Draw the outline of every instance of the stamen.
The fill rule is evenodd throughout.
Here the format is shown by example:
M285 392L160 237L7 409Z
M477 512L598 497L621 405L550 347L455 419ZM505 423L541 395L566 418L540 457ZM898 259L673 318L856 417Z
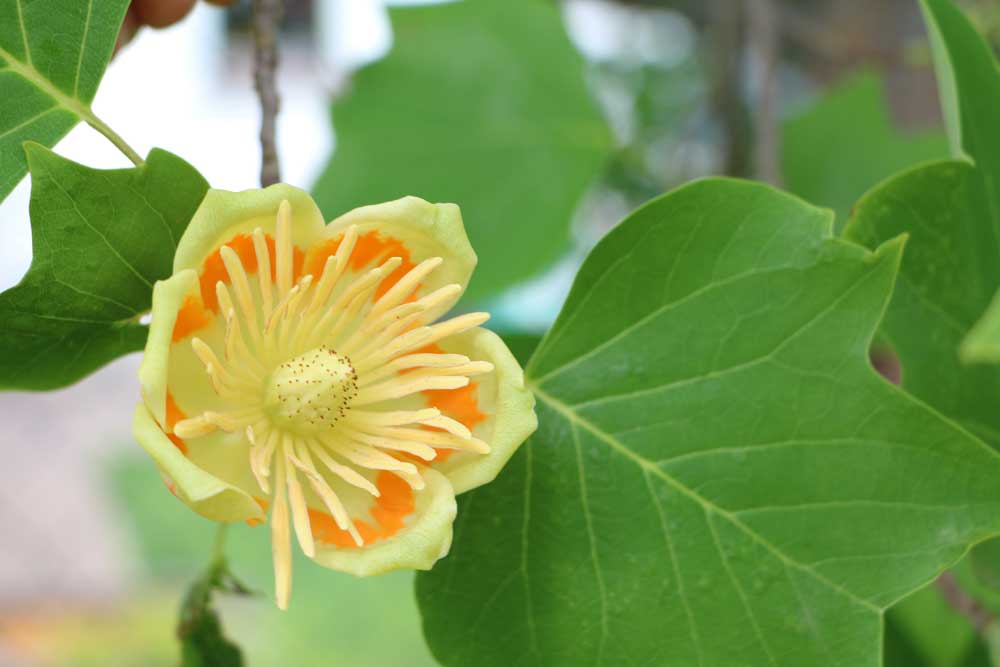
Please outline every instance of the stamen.
M312 449L318 458L331 472L351 485L366 491L375 497L379 497L381 494L377 487L359 473L352 468L339 464L334 460L324 451L318 441L314 441Z
M217 428L215 424L210 422L203 416L180 420L174 425L173 432L176 436L182 439L187 439L200 437L214 432Z
M288 501L286 495L286 469L285 456L277 457L275 485L271 515L272 551L274 564L276 597L278 607L283 610L287 608L291 587L292 567Z
M231 284L235 292L237 301L248 324L252 326L256 325L256 318L257 314L249 284L249 280L239 257L230 247L225 245L220 248L220 254L230 279Z
M359 547L363 545L363 541L356 527L350 519L345 507L331 487L321 477L313 465L307 448L302 448L299 452L305 461L300 460L296 457L290 455L289 459L306 474L311 486L323 502L340 529L348 532Z
M294 527L299 544L303 552L310 557L315 556L315 547L305 498L294 467L288 469L288 476L287 483ZM282 455L286 457L295 465L296 459L293 452L293 442L292 437L286 434L283 440Z
M267 319L273 305L270 255L263 230L258 226L253 233L253 241L258 267L258 278L263 317Z
M263 444L256 444L253 428L248 426L247 433L248 439L252 446L250 453L250 461L251 469L260 487L265 494L270 494L268 479L270 473L270 460L280 438L276 430L272 429L267 431Z
M489 319L489 313L468 313L431 326L422 327L408 332L380 350L376 350L365 358L356 360L356 369L360 372L366 371L376 365L383 363L397 356L432 344L438 341L481 325Z
M432 447L417 442L405 441L387 437L377 436L352 429L345 426L341 429L344 436L364 444L381 449L404 452L418 457L426 461L431 461L436 457L436 453Z
M279 297L285 296L292 289L293 277L293 249L291 237L291 206L287 200L283 200L279 206L276 227L276 270L277 286Z
M425 260L409 271L375 303L371 313L371 317L377 317L392 308L400 304L418 288L420 282L443 263L443 259L439 256Z
M420 353L400 357L364 375L358 386L367 386L385 378L395 375L401 371L420 367L442 369L453 367L459 367L470 363L470 359L462 355L452 354Z
M351 412L351 420L381 426L392 426L426 422L441 415L440 411L436 407L413 411L398 411L372 412L356 410Z
M425 484L416 467L413 463L405 462L369 446L338 437L321 437L320 442L345 459L354 464L370 470L383 470L393 472L402 478L415 490L420 490L424 488Z
M470 429L463 424L449 417L442 415L420 420L419 424L441 429L458 437L469 440L472 436Z
M360 406L403 397L424 391L441 390L453 390L467 386L470 381L468 377L462 376L444 376L438 375L413 378L409 374L372 386L360 389L358 395L353 401L353 405Z
M378 437L387 437L393 439L425 443L437 447L466 450L482 454L489 453L490 447L484 442L478 439L470 437L466 438L456 436L450 433L397 427L374 428L371 434Z
M327 301L334 287L347 266L349 257L353 252L358 236L357 227L352 224L346 231L334 256L328 258L316 292L307 313L312 315Z

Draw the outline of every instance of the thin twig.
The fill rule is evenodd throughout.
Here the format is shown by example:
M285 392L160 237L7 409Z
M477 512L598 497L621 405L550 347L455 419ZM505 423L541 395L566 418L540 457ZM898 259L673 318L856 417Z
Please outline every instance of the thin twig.
M780 94L777 72L780 45L779 16L774 0L749 0L747 7L748 47L756 75L757 85L754 119L754 176L759 180L776 185L781 185L781 163L780 159L781 141L779 110Z
M968 620L979 634L983 635L993 619L992 614L976 600L962 589L952 572L945 571L936 581L936 585L947 603L957 612Z
M280 172L276 144L276 119L280 103L276 78L278 63L278 33L282 16L282 0L253 0L254 70L255 87L259 96L261 111L260 143L261 147L261 185L265 187L280 181Z
M744 3L730 0L711 0L708 4L710 15L709 33L712 46L713 64L712 104L723 134L722 141L723 161L721 173L732 176L750 176L750 119L742 88L742 72L745 32L743 23Z

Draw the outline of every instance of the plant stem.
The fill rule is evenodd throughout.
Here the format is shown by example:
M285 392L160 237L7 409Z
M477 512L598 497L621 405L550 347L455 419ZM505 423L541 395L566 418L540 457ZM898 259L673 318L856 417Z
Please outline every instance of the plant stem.
M104 136L130 160L137 166L141 166L144 162L140 155L126 143L124 139L114 131L91 111L87 108L86 113L82 114L85 121L94 129Z
M213 569L220 564L225 562L225 545L227 537L229 525L226 523L218 523L212 551L211 568Z
M261 148L261 185L265 187L280 181L280 172L276 144L276 118L279 108L280 101L277 89L276 77L278 62L278 34L282 13L282 0L253 0L254 70L255 87L259 97L261 112L260 144Z

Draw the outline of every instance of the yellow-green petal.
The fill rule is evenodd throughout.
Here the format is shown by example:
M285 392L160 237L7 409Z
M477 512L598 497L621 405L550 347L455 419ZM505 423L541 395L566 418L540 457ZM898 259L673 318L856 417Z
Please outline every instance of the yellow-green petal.
M464 292L478 260L467 237L459 207L450 203L433 204L417 197L409 196L393 201L355 209L330 222L323 236L332 239L340 236L349 226L356 225L360 236L375 231L381 236L399 240L409 252L414 263L433 257L441 257L445 262L431 274L434 284L431 288L447 284L459 284Z
M162 430L144 404L139 404L135 411L133 422L133 432L138 441L154 460L163 473L173 482L172 491L186 504L199 514L213 521L234 522L252 519L262 520L265 514L251 496L210 474L188 460Z
M168 369L173 334L178 312L184 302L189 296L200 300L198 277L194 270L183 270L164 281L158 281L154 287L152 301L152 317L144 355L139 370L139 376L143 399L153 416L159 424L165 424Z
M523 370L500 337L486 329L477 328L451 337L441 344L446 351L465 355L476 361L489 361L495 366L491 373L473 379L478 385L477 397L479 410L486 416L484 423L472 427L473 434L487 443L491 449L487 455L463 452L456 453L434 464L435 468L447 476L458 494L490 482L494 479L520 446L537 429L537 418L534 411L535 400L533 394L525 386Z
M415 512L408 525L393 537L359 548L351 549L317 545L314 559L319 565L358 576L368 576L381 574L400 569L428 570L441 558L447 554L451 544L453 523L457 509L452 486L444 476L429 468L421 472L427 487L415 493Z
M180 241L174 259L174 273L186 269L199 269L206 257L237 235L250 234L259 226L266 235L274 236L278 209L283 199L290 203L292 218L292 243L300 249L306 249L320 237L324 227L323 215L307 192L286 184L276 184L267 188L237 192L218 190L209 190Z

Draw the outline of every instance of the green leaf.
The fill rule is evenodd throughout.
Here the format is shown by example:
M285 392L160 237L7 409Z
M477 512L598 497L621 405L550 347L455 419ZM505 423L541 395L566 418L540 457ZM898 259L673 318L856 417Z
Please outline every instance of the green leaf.
M964 363L1000 363L1000 292L998 292L984 314L974 326L962 343L959 353Z
M173 255L179 239L209 186L193 167L170 153L154 148L143 166L131 169L97 170L69 161L36 144L26 148L33 180L30 206L34 257L30 268L20 284L0 294L0 389L51 389L71 384L115 358L143 348L147 329L137 321L151 306L152 284L171 275Z
M314 196L328 218L354 208L412 194L433 201L458 203L480 261L466 297L483 298L541 271L568 246L570 220L584 191L597 176L610 150L609 132L583 81L583 63L566 37L557 5L543 0L476 0L442 5L392 10L396 44L387 58L357 73L346 96L335 103L332 113L338 140L332 160L314 188Z
M944 598L937 587L933 584L908 597L889 610L886 619L885 667L990 667L989 658L984 644L968 620L953 609Z
M844 232L846 237L872 248L905 232L910 238L896 289L881 328L881 338L891 345L901 361L903 388L984 438L993 447L1000 448L1000 367L963 364L959 358L959 346L986 307L1000 282L1000 253L993 240L991 228L970 209L970 193L976 186L976 169L964 162L943 162L916 168L893 179L866 195L858 204L855 215Z
M518 361L522 366L526 366L541 340L539 335L524 333L511 333L502 335L503 340Z
M1000 71L992 50L961 11L949 0L920 0L928 27L946 126L953 156L968 157L976 164L970 195L973 211L982 218L983 236L989 235L992 249L1000 254L1000 125L996 121L996 111L1000 106Z
M182 649L182 667L240 667L244 664L240 648L224 636L220 618L212 603L213 594L216 590L244 594L248 592L229 572L225 560L221 559L213 564L206 573L190 587L183 603L177 633Z
M888 114L881 78L869 71L854 76L835 87L806 110L785 122L782 146L785 183L789 191L813 203L836 209L838 222L846 220L854 203L869 189L902 169L929 160L948 156L947 141L940 131L904 133L894 128Z
M0 4L0 200L4 199L28 171L21 144L32 141L51 147L82 119L97 127L105 127L92 113L90 106L111 55L129 0L6 0Z
M935 577L973 544L1000 530L1000 455L879 376L868 363L868 348L891 293L903 245L898 238L873 251L831 237L831 214L762 185L711 179L686 186L637 210L597 245L580 270L565 307L526 371L538 400L539 429L494 483L461 497L452 554L417 581L429 645L444 665L617 665L639 663L710 667L794 665L868 667L880 665L883 610Z

